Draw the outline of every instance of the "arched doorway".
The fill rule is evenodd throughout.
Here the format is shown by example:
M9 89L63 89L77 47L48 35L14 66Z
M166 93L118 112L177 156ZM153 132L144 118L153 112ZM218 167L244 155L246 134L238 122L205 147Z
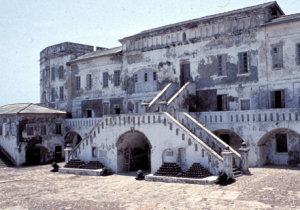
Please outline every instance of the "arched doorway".
M151 149L152 147L147 137L142 133L138 131L128 131L120 136L118 140L116 145L117 147L117 173L124 172L136 171L140 169L145 170L151 169Z
M226 143L231 147L238 152L238 149L241 148L242 142L243 144L243 139L238 135L234 132L230 130L222 129L217 130L213 131L213 135L214 134Z
M268 132L259 140L257 145L259 149L258 156L258 165L262 166L263 165L271 164L282 165L286 165L297 166L300 161L299 156L299 148L300 134L297 132L287 128L279 128Z
M77 132L73 131L72 131L68 133L67 134L65 137L65 144L70 144L70 147L73 148L82 140L82 138Z

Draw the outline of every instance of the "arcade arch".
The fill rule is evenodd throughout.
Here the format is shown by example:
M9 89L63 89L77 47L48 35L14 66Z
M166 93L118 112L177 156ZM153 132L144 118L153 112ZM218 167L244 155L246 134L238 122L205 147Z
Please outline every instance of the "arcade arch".
M72 131L68 133L67 134L65 137L65 144L70 144L70 147L73 148L82 140L82 138L77 132L73 131Z
M243 139L233 131L225 129L221 129L211 132L221 139L231 147L238 152L238 149L241 148L242 142L243 144Z

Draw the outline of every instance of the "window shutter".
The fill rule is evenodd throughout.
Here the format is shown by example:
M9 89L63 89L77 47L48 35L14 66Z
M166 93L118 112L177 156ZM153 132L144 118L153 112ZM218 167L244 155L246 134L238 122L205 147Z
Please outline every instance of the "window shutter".
M270 93L270 102L271 108L275 108L275 93L276 92L272 91Z
M285 91L283 90L281 90L281 108L285 108Z
M296 49L297 54L296 52L297 56L296 54L297 58L297 62L299 66L300 64L300 44L297 45L297 51Z
M247 53L247 70L248 74L250 71L251 61L250 63L251 55L251 51L250 51L248 52Z
M225 76L226 76L226 67L227 55L225 54L223 55L222 56L222 75Z
M277 47L278 49L278 67L281 67L279 68L283 67L283 46L279 46Z
M239 74L243 73L243 53L239 53L238 56L238 64Z

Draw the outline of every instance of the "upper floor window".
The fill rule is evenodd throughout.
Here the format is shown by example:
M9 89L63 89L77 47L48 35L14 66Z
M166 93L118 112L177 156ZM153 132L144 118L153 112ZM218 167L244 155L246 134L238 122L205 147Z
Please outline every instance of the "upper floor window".
M63 66L59 66L59 79L63 79L64 75L63 74Z
M114 85L116 86L120 86L120 70L116 70L118 71L114 71Z
M55 101L55 88L51 88L51 101Z
M137 82L138 82L138 75L136 73L134 76L134 81Z
M92 88L92 75L91 74L87 74L87 90L91 90Z
M147 82L148 81L147 74L146 72L144 75L144 81Z
M0 136L4 134L2 134L2 129L3 125L1 123L0 126Z
M103 72L103 88L108 87L108 72Z
M185 41L186 41L186 33L184 31L182 35L182 40Z
M241 100L241 110L250 110L250 99L243 99L245 100Z
M300 44L297 44L296 55L297 60L297 64L300 65Z
M82 88L81 87L80 77L76 77L76 91L78 91Z
M239 66L239 73L241 74L248 73L249 61L248 54L247 52L243 52L238 54Z
M153 79L154 81L157 80L157 76L156 72L153 72Z
M33 126L29 126L28 124L27 129L27 134L28 136L33 135L34 135L34 131Z
M61 125L62 124L58 123L56 125L56 134L61 134Z
M218 62L218 75L221 76L225 76L226 74L226 63L227 55L223 54L225 55L219 55L217 56Z
M59 91L60 89L59 95L59 99L62 100L64 99L64 87L62 86L60 86Z
M270 94L270 98L271 108L285 108L285 91L283 90L274 90L276 91L271 91Z
M41 126L41 135L46 135L46 126L47 125L43 124Z
M54 81L55 79L55 67L52 67L51 70L51 80Z
M283 47L281 44L280 46L276 46L272 47L272 54L273 64L273 68L282 68L283 66Z

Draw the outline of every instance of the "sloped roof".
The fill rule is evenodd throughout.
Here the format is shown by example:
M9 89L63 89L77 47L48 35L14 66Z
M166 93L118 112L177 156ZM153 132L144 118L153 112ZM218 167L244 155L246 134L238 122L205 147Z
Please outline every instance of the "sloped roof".
M273 19L269 22L262 25L263 26L267 26L272 25L285 23L290 22L296 21L300 20L300 13L298 13L296 14L288 15L284 15L277 18Z
M118 41L126 40L126 39L137 36L150 33L157 31L174 27L184 26L184 25L192 23L196 23L202 21L207 21L214 18L221 18L225 16L238 14L239 13L247 12L259 9L262 9L274 6L279 10L282 15L284 15L284 13L279 6L276 1L271 1L273 2L269 2L252 6L239 9L226 12L212 15L198 18L186 21L176 23L163 26L147 30L142 31L139 33L132 36L126 37Z
M0 115L3 114L67 114L65 111L54 109L31 103L21 103L17 104L13 104L5 105L0 107Z
M107 56L116 54L121 52L122 50L122 46L118 46L120 47L117 47L109 49L101 50L90 52L78 57L75 59L69 62L68 63L68 64L75 63L75 62L89 60L94 58Z

